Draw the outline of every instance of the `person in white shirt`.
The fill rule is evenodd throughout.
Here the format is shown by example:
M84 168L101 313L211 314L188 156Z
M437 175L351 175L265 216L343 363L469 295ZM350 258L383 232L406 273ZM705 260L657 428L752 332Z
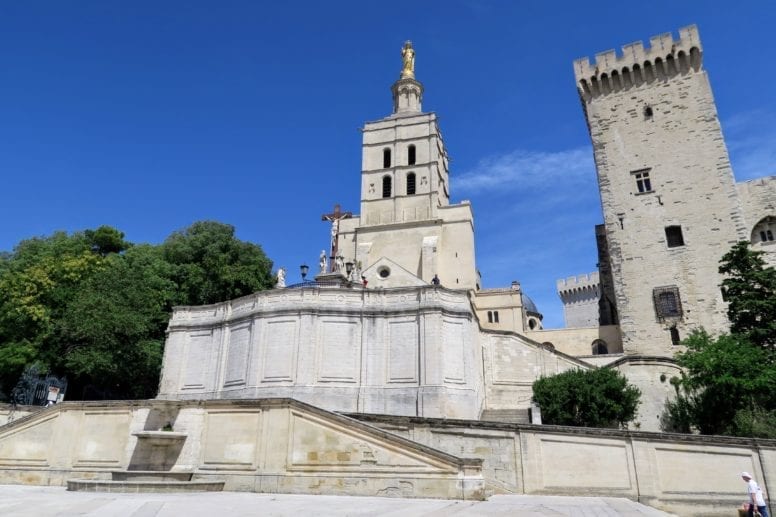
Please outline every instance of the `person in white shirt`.
M753 517L755 507L763 517L769 517L769 515L762 491L757 483L748 472L742 472L741 475L742 479L747 483L747 490L749 497L751 503L749 507L748 516Z

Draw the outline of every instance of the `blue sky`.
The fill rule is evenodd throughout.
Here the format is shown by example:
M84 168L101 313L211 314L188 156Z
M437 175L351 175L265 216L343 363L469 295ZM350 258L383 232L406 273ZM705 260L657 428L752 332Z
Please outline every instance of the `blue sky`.
M478 263L485 287L504 286L517 279L545 314L545 327L562 327L562 308L555 292L555 279L595 270L596 258L593 225L602 222L590 144L574 82L572 60L692 24L698 24L712 86L738 181L776 173L776 69L773 65L776 3L763 1L740 2L664 1L640 2L444 1L388 2L90 1L74 2L3 2L0 12L0 250L10 250L23 238L108 224L121 229L132 242L156 242L197 220L212 219L235 225L240 238L261 244L275 265L289 269L288 281L297 280L299 263L314 264L329 235L319 216L338 202L347 210L359 211L361 126L365 123L391 114L390 84L399 77L401 43L411 38L417 51L416 76L425 85L424 110L437 112L451 159L451 197L474 202Z

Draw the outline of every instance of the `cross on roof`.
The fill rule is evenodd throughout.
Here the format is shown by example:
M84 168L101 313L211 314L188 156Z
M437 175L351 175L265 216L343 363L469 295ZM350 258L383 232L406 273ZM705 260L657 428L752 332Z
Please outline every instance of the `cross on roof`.
M332 223L331 236L331 250L330 271L335 272L335 266L338 249L339 223L341 219L347 219L352 217L352 212L342 212L339 204L335 204L334 209L332 213L322 215L322 221L329 221Z

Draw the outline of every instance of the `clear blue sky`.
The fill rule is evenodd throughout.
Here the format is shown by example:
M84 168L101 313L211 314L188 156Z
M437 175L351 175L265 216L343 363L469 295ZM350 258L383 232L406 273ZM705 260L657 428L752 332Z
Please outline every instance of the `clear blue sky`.
M416 74L425 87L424 110L437 112L451 159L452 200L470 199L474 204L478 264L485 287L504 286L517 279L543 312L547 328L562 326L562 309L554 288L556 278L596 270L593 225L602 221L589 139L574 84L572 60L695 23L699 26L708 71L738 180L776 173L776 68L773 64L776 5L773 1L731 2L676 1L618 2L470 1L409 2L83 1L2 2L0 14L0 250L11 250L20 240L61 230L75 231L107 224L123 230L130 241L155 243L196 220L211 219L234 224L240 238L261 244L276 266L286 266L291 282L297 280L299 263L315 264L329 234L319 217L337 202L357 213L360 199L360 128L365 121L386 117L391 111L390 85L398 78L402 41L411 38L417 51Z

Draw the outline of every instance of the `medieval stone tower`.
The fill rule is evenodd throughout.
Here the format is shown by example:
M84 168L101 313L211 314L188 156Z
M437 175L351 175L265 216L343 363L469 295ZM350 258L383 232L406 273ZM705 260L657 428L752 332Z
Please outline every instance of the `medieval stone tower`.
M576 80L593 145L604 218L604 243L608 248L616 309L625 353L668 356L691 329L703 327L713 333L727 331L726 309L719 290L718 262L735 242L749 237L737 196L737 191L706 71L703 67L703 51L696 26L681 29L678 41L669 33L652 38L648 49L639 42L624 46L619 57L613 50L598 54L593 65L585 57L574 62Z

